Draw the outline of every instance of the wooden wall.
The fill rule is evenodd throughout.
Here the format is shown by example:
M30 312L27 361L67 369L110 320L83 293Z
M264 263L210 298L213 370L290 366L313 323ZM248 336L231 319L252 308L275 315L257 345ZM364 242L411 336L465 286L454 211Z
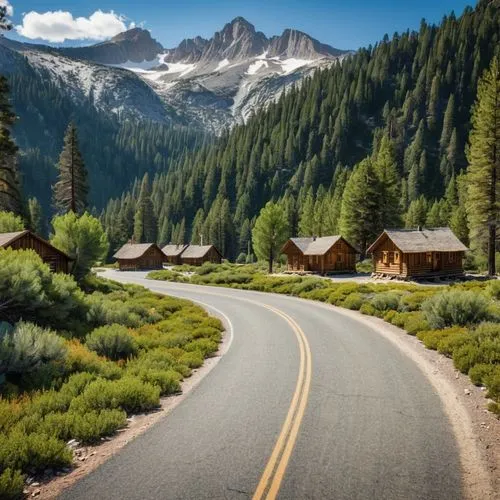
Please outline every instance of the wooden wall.
M23 236L9 245L7 246L15 250L20 250L33 249L50 268L52 272L58 272L69 273L69 259L65 256L43 241L34 237L32 234L28 233Z
M119 270L139 270L158 269L162 269L165 256L158 247L150 247L144 254L144 255L136 259L118 259Z
M373 252L373 262L374 272L380 274L391 275L403 277L413 277L457 275L463 273L463 262L464 252L434 252L402 253L387 236Z
M334 272L344 272L355 271L356 258L356 254L354 250L342 240L333 245L327 253L323 255L304 255L294 244L290 244L284 253L287 255L287 270L293 272L312 272L324 274Z

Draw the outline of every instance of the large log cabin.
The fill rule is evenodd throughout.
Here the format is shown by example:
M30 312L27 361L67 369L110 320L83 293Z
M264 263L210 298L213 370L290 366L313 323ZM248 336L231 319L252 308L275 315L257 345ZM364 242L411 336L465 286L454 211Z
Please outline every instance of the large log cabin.
M201 265L205 262L209 262L219 264L222 262L222 255L217 248L213 245L190 245L181 253L181 260L182 264L192 265L197 266Z
M360 252L356 249L340 235L335 236L290 238L283 247L281 252L287 256L287 272L310 272L323 274L339 272L355 272L356 256Z
M67 273L70 271L72 260L69 256L55 247L45 240L28 230L6 233L0 233L0 248L10 248L14 250L33 250L41 257L42 261L48 265L52 272L58 272Z
M140 244L132 243L127 243L118 250L113 257L118 261L119 270L139 270L162 269L165 256L160 248L155 243L144 243Z
M422 279L436 277L450 277L463 275L463 259L467 248L454 234L449 228L436 228L422 229L413 230L385 230L370 247L367 252L372 254L374 271L377 275L407 279L411 278Z

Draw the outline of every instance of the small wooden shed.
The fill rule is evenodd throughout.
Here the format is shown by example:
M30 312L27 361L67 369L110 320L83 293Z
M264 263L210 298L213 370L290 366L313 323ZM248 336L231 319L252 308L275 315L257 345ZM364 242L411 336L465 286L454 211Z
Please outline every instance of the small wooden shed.
M281 251L287 256L287 272L314 272L323 274L337 272L351 272L355 271L356 257L359 251L355 248L340 235L335 236L315 237L305 237L291 238L286 242Z
M139 244L133 243L127 243L118 250L113 257L118 261L119 269L122 270L139 270L162 269L165 256L160 248L154 243L143 243Z
M454 234L448 227L412 230L385 230L369 248L367 252L372 254L374 273L384 276L394 276L402 278L423 278L447 276L463 276L463 259L467 248Z
M201 265L205 262L209 262L219 264L222 262L222 256L218 249L213 245L189 245L183 252L181 255L181 260L182 264L192 265L196 266Z
M15 250L26 250L30 249L35 251L41 258L43 262L49 266L52 272L60 272L67 273L70 271L72 259L62 251L56 248L47 241L28 230L6 233L0 233L0 248L11 248Z
M162 248L162 250L165 256L165 262L175 265L181 265L181 255L186 249L189 245L185 244L181 245L169 244Z

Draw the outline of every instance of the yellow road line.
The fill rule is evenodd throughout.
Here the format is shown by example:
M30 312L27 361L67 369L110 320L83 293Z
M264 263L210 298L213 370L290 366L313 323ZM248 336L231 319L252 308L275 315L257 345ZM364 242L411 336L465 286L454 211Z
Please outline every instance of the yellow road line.
M312 358L309 344L306 335L297 323L289 316L279 309L247 298L233 296L217 292L199 291L203 294L217 296L249 302L269 310L280 316L290 325L296 336L299 347L300 357L299 371L296 386L286 418L278 438L260 480L252 500L260 500L264 498L268 500L274 500L277 496L296 442L307 404L309 395L312 376ZM180 289L190 290L189 286L185 287L179 286Z

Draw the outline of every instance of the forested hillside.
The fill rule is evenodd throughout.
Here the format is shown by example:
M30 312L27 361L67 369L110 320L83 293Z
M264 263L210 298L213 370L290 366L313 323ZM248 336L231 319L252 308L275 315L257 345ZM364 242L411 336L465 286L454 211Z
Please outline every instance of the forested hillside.
M57 161L63 145L64 133L70 121L74 121L78 129L82 153L89 173L91 206L103 207L110 197L117 196L130 186L136 176L142 177L145 172L167 171L170 161L201 145L207 139L201 132L182 127L149 122L120 120L119 117L98 112L90 103L72 101L48 76L44 77L43 72L34 72L27 64L24 70L9 76L9 82L14 109L18 119L13 131L16 142L20 149L20 162L23 190L26 197L37 196L48 215L51 204L51 185L55 182Z
M161 243L204 240L216 244L226 256L232 258L247 252L253 221L265 202L271 199L280 200L288 216L291 234L330 234L352 230L354 222L348 206L363 204L376 215L364 226L359 224L353 239L360 244L359 231L368 242L382 227L422 224L435 225L451 224L465 242L468 236L463 202L464 192L461 173L467 165L465 151L470 129L471 108L476 98L478 80L490 63L500 44L500 11L498 2L481 0L475 8L467 8L459 18L450 13L437 27L422 21L420 30L387 36L374 46L363 49L330 69L317 73L303 84L216 142L172 162L168 171L137 183L132 191L109 203L103 217L114 249L133 232L134 221L130 214L141 212L135 223L150 226L149 235Z

